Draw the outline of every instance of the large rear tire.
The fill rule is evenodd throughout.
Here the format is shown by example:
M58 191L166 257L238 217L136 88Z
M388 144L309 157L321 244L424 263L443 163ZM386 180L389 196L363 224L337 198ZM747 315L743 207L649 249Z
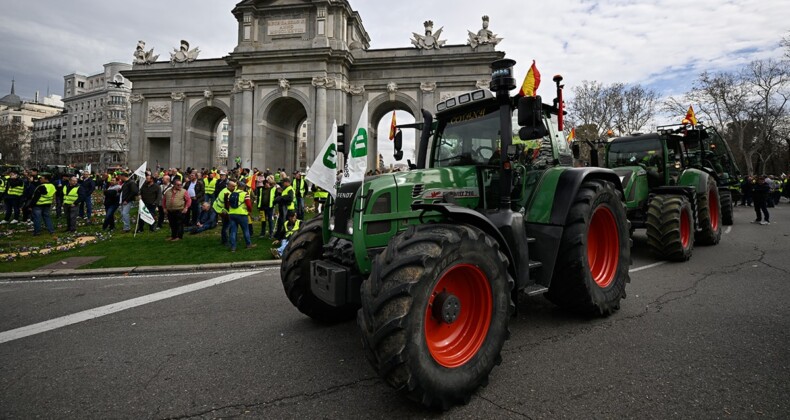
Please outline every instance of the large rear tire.
M317 321L327 323L335 323L349 320L354 318L358 306L348 304L341 307L334 307L317 298L312 292L310 285L310 265L311 261L322 259L323 248L322 227L323 218L317 217L307 222L294 234L284 252L281 268L281 278L287 296L291 302L299 311Z
M630 223L627 219L624 206L615 187L611 182L600 180L590 180L583 183L568 214L550 287L546 297L556 304L571 311L588 315L606 316L619 309L621 299L625 297L625 284L630 281L628 270L630 263L630 250L631 240L629 236Z
M697 196L697 213L700 230L696 236L698 243L702 245L715 245L719 243L721 236L721 211L718 187L714 179L709 177L707 183L707 191L698 193Z
M692 255L694 236L693 210L691 204L686 197L678 195L655 195L650 199L646 223L648 241L647 243L653 253L660 258L672 261L687 261Z
M501 362L501 350L509 334L507 325L514 308L510 293L515 283L507 271L508 262L495 240L473 226L434 224L412 227L392 240L386 250L375 259L369 280L363 283L361 291L362 306L358 314L365 352L373 367L384 381L411 399L429 407L446 409L455 404L465 404L479 387L486 384L491 370Z
M722 224L725 226L730 226L734 224L733 217L733 196L731 191L726 190L724 191L720 191L720 200L722 219Z

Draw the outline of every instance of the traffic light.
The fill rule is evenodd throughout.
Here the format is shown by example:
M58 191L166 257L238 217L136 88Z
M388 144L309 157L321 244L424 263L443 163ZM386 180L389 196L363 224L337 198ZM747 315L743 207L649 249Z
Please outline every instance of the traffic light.
M346 139L348 138L347 133L348 127L347 123L342 125L338 125L337 130L337 151L345 156L347 155L347 150L348 144Z

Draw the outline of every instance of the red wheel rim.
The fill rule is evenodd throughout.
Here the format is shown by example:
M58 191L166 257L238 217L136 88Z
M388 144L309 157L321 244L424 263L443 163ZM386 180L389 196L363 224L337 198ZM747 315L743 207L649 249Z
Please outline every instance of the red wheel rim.
M689 246L690 238L690 228L691 222L688 213L685 209L681 209L680 231L682 247L685 249Z
M431 295L426 309L425 322L425 339L431 355L439 365L449 368L455 368L463 365L473 358L482 346L491 324L493 309L492 293L487 277L478 267L467 264L460 264L450 268L442 274ZM457 319L449 324L434 317L433 305L442 292L454 295L460 303L460 312Z
M719 206L718 195L715 190L710 190L708 198L710 215L711 225L713 231L717 231L719 228Z
M601 206L596 209L591 219L588 231L587 244L587 256L592 278L599 287L604 288L610 285L614 279L618 266L620 245L618 232L619 232L613 213L608 207Z

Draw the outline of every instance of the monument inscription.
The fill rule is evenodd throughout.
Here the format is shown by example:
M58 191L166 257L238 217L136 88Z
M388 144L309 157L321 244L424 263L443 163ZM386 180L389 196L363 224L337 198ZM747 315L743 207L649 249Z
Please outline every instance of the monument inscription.
M270 36L300 34L306 33L306 18L298 18L294 19L282 19L269 21L267 33Z

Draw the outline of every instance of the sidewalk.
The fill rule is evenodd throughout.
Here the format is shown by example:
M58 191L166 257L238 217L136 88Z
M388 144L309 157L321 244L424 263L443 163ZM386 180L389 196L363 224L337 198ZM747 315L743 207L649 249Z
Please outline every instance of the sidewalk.
M140 274L186 272L209 271L215 271L227 269L240 269L270 267L278 267L282 264L280 260L270 260L266 261L255 261L193 265L144 266L134 267L100 268L102 269L83 269L39 270L26 272L10 273L4 273L0 274L0 281L7 280L39 279L46 278L98 275Z

